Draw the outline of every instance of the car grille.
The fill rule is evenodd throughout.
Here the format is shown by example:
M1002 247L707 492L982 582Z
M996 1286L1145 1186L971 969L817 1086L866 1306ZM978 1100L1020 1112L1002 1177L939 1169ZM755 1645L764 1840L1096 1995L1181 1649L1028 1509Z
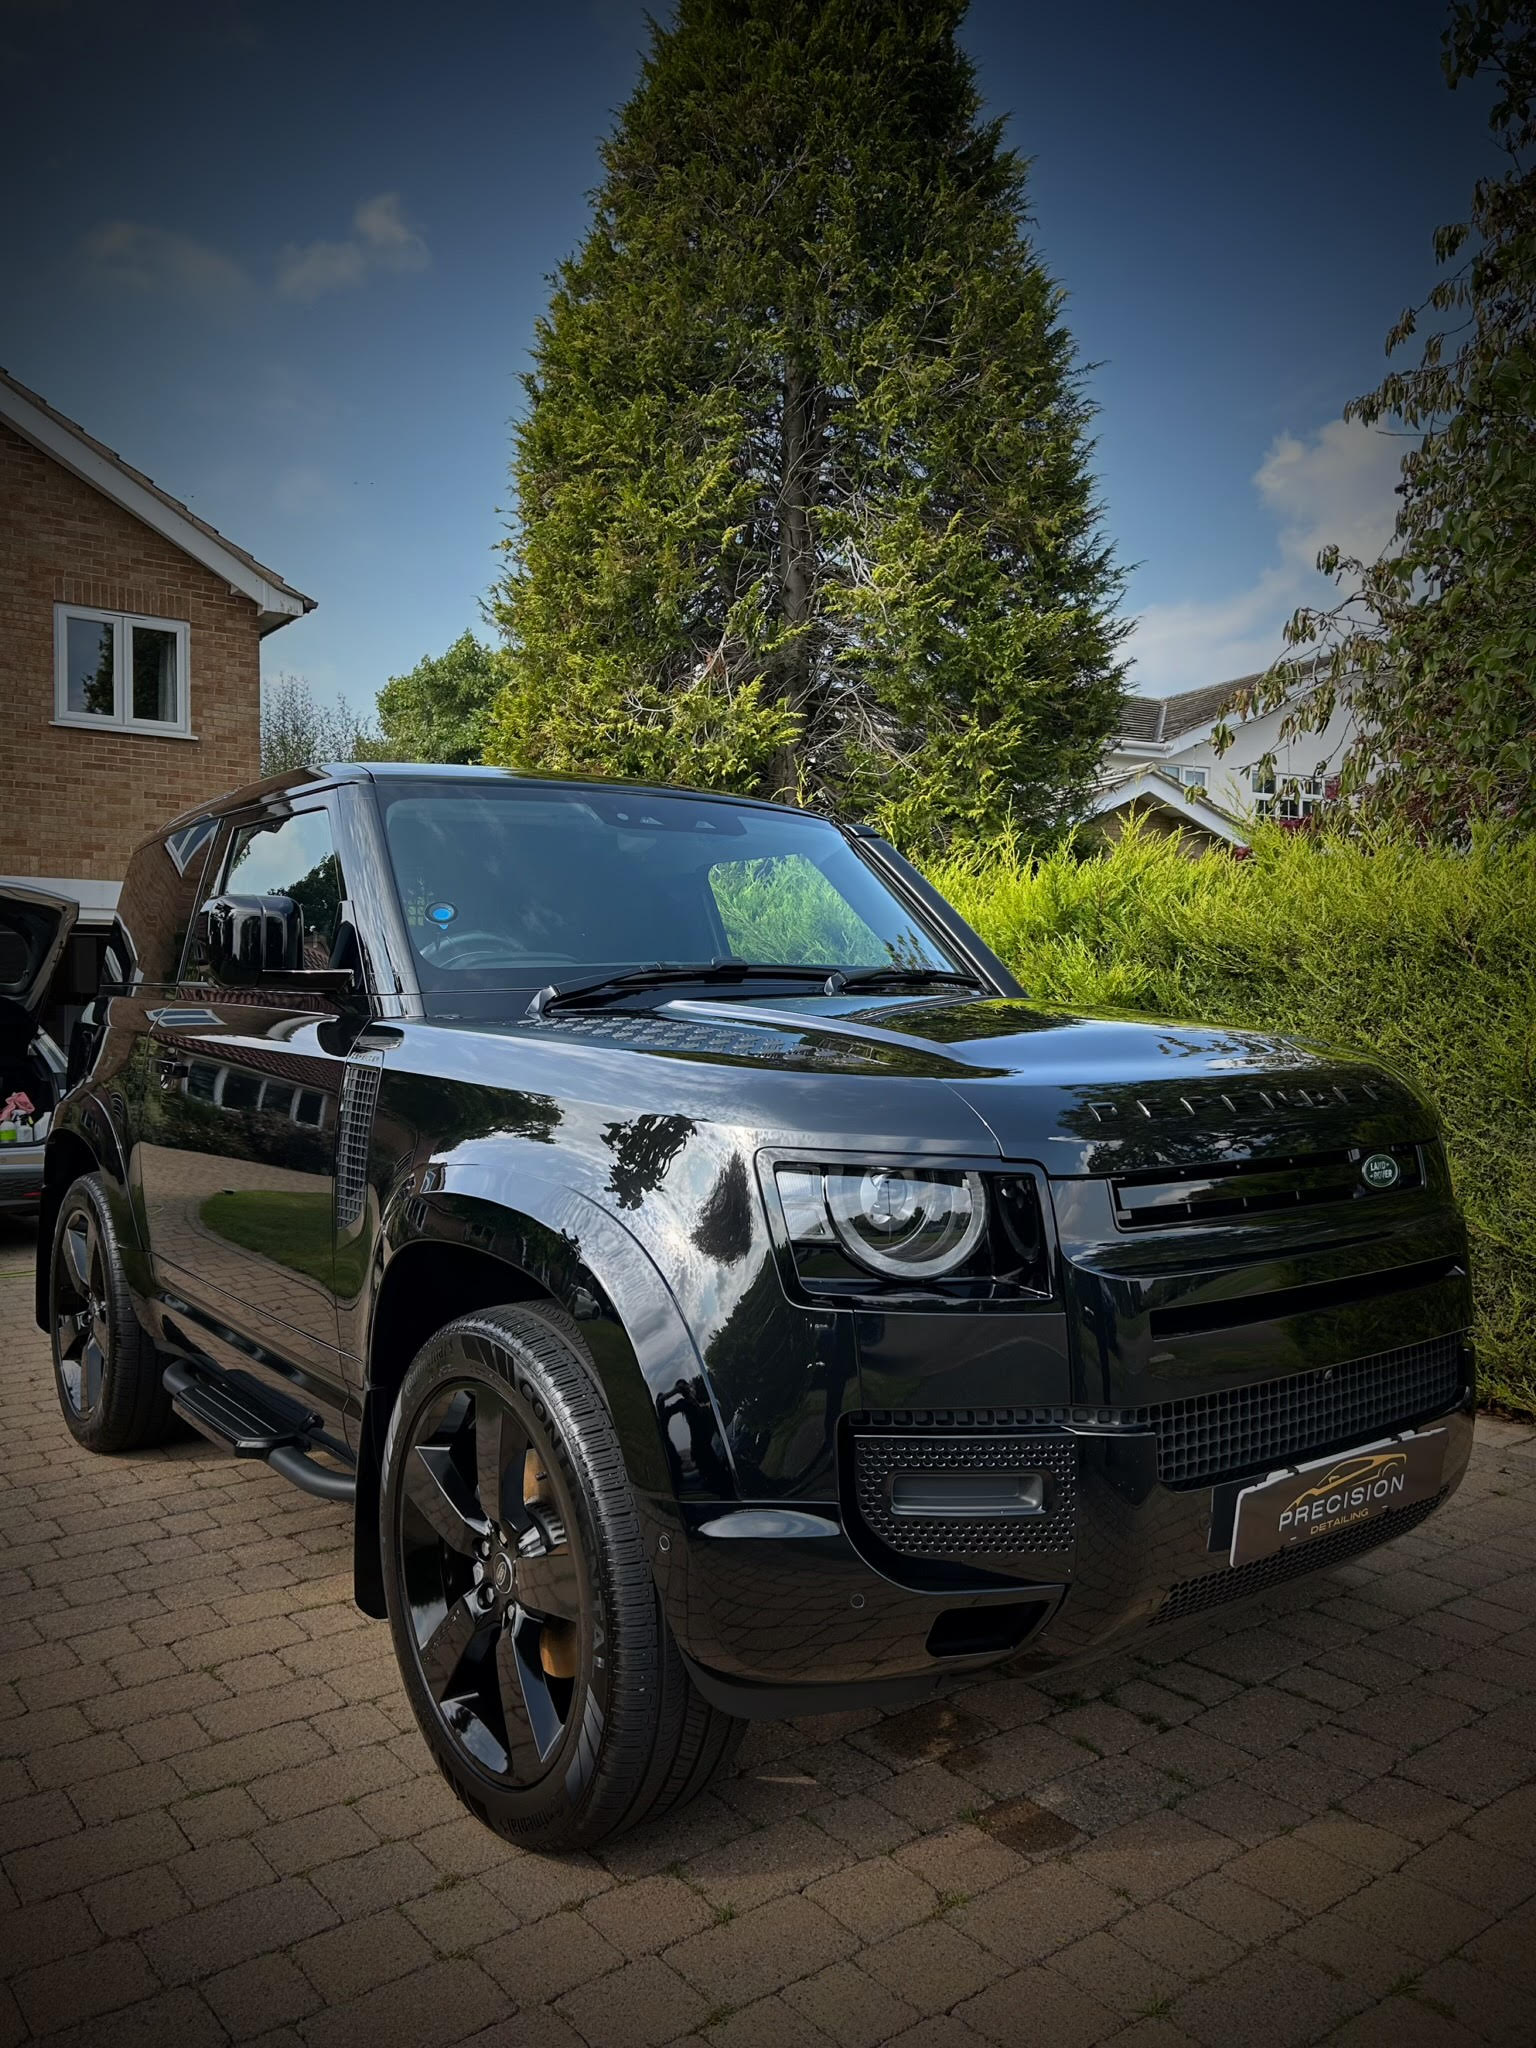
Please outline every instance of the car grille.
M1166 1171L1145 1171L1110 1182L1117 1226L1124 1231L1232 1221L1260 1214L1360 1201L1380 1201L1384 1196L1422 1189L1425 1174L1419 1146L1409 1143L1383 1146L1370 1157L1390 1156L1398 1172L1385 1190L1365 1181L1362 1170L1369 1148L1353 1147L1276 1161L1256 1159Z
M1226 1477L1290 1462L1297 1457L1354 1442L1455 1406L1465 1387L1464 1345L1461 1336L1452 1334L1324 1369L1132 1410L1130 1426L1153 1430L1159 1441L1159 1479L1168 1486L1196 1487Z
M1196 1488L1357 1443L1455 1408L1467 1387L1465 1339L1457 1333L1313 1371L1138 1408L1032 1407L939 1411L871 1411L850 1418L852 1426L929 1431L1042 1428L1152 1434L1158 1439L1158 1480L1169 1487Z
M941 1560L1061 1557L1071 1553L1075 1541L1077 1446L1071 1435L1059 1430L1046 1433L883 1432L852 1435L854 1495L863 1525L885 1547L902 1557ZM961 1512L927 1514L899 1513L892 1503L892 1482L897 1474L1006 1474L1038 1472L1046 1475L1046 1512L1001 1514Z
M1380 1515L1356 1527L1326 1536L1244 1565L1216 1571L1172 1587L1152 1619L1154 1624L1174 1622L1288 1582L1310 1572L1332 1567L1416 1527L1447 1498L1445 1490L1430 1499Z

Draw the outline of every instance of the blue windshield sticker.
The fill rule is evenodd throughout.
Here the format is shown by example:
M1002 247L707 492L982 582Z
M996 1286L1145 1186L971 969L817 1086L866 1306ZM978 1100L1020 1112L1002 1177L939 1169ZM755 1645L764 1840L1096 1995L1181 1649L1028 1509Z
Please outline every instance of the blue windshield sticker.
M456 906L448 903L437 903L430 906L427 911L428 918L438 925L446 925L454 920L457 915Z

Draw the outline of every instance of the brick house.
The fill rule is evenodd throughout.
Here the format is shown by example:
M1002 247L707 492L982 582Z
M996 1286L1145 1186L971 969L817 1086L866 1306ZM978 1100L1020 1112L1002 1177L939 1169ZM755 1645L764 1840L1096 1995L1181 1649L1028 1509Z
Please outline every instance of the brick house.
M259 776L260 769L260 642L265 635L313 609L313 602L23 386L0 370L0 705L6 740L6 798L0 802L0 881L34 882L101 914L113 904L130 850L154 825L189 806Z

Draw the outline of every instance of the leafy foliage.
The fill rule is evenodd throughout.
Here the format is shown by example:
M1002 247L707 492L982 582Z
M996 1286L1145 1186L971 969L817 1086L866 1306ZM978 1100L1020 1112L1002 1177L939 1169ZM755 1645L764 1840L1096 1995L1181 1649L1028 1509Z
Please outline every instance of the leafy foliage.
M508 677L504 652L481 642L468 630L438 656L425 656L408 672L390 678L378 694L378 710L383 757L403 761L462 763L478 762L483 754L492 703Z
M354 712L340 693L330 707L317 702L308 680L286 672L262 687L261 760L263 776L329 762L378 758L379 744L368 723Z
M1375 391L1352 402L1345 416L1420 435L1404 459L1395 536L1384 556L1368 566L1329 547L1318 564L1351 593L1331 610L1304 609L1290 622L1288 641L1307 653L1289 656L1238 701L1240 710L1269 709L1299 691L1280 736L1322 729L1344 689L1361 727L1345 765L1344 787L1363 794L1365 807L1431 834L1460 835L1479 819L1502 818L1536 828L1536 165L1536 0L1470 0L1453 8L1442 61L1452 87L1489 71L1498 83L1491 124L1509 159L1503 175L1478 181L1468 222L1439 230L1434 249L1442 264L1472 252L1434 287L1423 306L1406 311L1388 338L1389 354L1429 325L1417 368L1392 370Z
M965 0L680 0L673 28L655 28L641 83L604 150L605 175L588 239L562 270L538 342L514 459L520 518L493 611L508 639L508 684L495 706L486 758L514 765L731 787L875 816L902 842L933 845L1011 826L1037 836L1070 815L1091 782L1120 704L1118 573L1102 540L1087 465L1090 414L1055 286L1024 235L1025 167L981 116L972 70L954 40Z
M1382 831L1349 839L1289 835L1276 826L1255 837L1253 859L1240 863L1219 852L1192 858L1175 843L1131 830L1108 851L1080 860L1069 850L1032 864L1011 857L952 859L928 872L1038 999L1086 1009L1123 1008L1303 1036L1387 1060L1436 1103L1472 1237L1480 1364L1487 1396L1536 1416L1530 1329L1536 1310L1536 988L1529 963L1536 924L1536 839L1479 831L1466 851L1428 849Z

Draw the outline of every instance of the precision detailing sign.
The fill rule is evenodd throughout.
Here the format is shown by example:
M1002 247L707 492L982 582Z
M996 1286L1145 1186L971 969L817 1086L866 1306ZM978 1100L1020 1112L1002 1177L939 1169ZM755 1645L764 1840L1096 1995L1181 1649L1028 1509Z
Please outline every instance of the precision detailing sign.
M1283 1472L1244 1490L1237 1499L1230 1559L1233 1565L1257 1561L1293 1546L1346 1530L1378 1515L1432 1496L1440 1488L1446 1438L1444 1430L1434 1430L1384 1443Z

